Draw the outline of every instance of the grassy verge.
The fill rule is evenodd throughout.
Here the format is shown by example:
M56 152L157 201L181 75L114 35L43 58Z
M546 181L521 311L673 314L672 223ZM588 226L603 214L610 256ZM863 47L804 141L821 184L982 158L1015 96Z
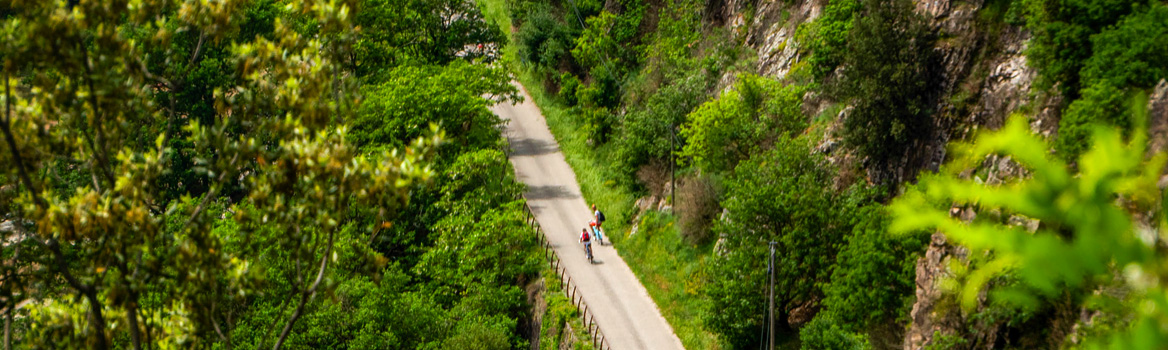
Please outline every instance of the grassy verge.
M593 346L588 340L589 336L585 330L586 328L581 318L580 312L562 292L562 282L557 274L550 267L543 270L543 276L546 288L545 296L546 310L542 320L540 336L540 349L558 349L563 342L565 325L569 325L576 340L571 347L577 350L592 350Z

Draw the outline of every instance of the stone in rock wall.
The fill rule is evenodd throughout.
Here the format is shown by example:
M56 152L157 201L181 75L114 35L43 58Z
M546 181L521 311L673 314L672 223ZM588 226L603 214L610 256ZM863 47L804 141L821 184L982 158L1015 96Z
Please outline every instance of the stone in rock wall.
M992 129L996 129L1002 126L1009 115L1029 100L1028 96L1031 90L1032 83L1037 74L1036 70L1029 66L1025 55L1029 34L1020 29L1007 29L999 38L1003 44L1003 49L999 57L992 64L992 69L984 81L981 91L981 97L978 102L973 108L969 122L976 125L982 125ZM1037 119L1035 127L1042 129L1042 119Z
M953 258L963 259L969 252L962 247L949 245L944 235L940 233L934 233L924 256L918 259L916 267L916 300L910 313L910 328L905 332L904 350L919 350L930 344L936 334L953 334L962 327L963 321L960 313L952 308L938 307L943 304L944 292L938 282L949 275L948 266L948 261ZM960 215L973 215L963 213L959 211Z
M1168 151L1168 80L1161 80L1155 87L1152 95L1150 96L1148 110L1149 143L1148 154L1150 155L1159 152Z
M757 71L761 75L777 79L785 78L794 64L800 61L800 45L794 39L795 30L799 24L810 21L818 17L823 7L823 2L816 0L798 0L791 2L768 0L754 1L755 9L750 23L746 23L745 16L748 0L729 0L726 9L733 12L728 14L729 21L728 26L733 32L744 33L746 44L758 53Z

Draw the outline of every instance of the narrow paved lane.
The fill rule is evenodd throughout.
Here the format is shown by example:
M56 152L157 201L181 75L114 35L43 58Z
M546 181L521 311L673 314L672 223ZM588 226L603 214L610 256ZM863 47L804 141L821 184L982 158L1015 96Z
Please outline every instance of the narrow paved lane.
M571 278L583 289L581 293L601 330L611 343L613 349L683 349L682 344L636 277L612 246L593 245L595 264L590 265L578 240L580 232L592 217L582 196L574 173L565 160L541 113L521 86L526 101L518 105L500 104L491 109L508 123L505 134L512 145L511 159L518 179L528 185L527 199L550 243L562 259Z

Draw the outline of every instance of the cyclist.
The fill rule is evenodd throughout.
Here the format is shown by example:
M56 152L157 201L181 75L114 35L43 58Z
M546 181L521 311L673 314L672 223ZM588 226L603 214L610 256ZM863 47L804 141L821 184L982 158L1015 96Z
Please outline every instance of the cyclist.
M595 203L590 206L593 212L595 227L595 231L597 235L601 242L603 242L603 230L602 226L605 219L604 215L597 207Z
M580 239L581 242L583 242L586 254L587 259L592 263L593 257L591 247L591 238L589 234L588 229L584 228L582 232Z

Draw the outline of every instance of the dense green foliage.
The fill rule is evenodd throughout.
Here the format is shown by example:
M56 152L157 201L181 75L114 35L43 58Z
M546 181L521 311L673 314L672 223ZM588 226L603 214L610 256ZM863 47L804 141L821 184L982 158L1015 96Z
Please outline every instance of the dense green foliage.
M446 130L457 131L456 139L449 140L447 151L457 154L478 148L493 146L500 137L497 117L486 107L516 95L515 87L511 86L507 75L504 71L463 61L456 61L446 66L432 66L412 65L397 67L390 70L374 83L363 86L361 93L366 98L353 122L353 129L348 139L366 149L381 147L397 148L403 146L405 141L420 136L428 123L434 123Z
M864 337L860 334L845 331L838 320L822 317L817 317L800 330L799 336L802 343L802 349L809 350L861 350L870 349L871 347Z
M1025 0L1024 3L1027 26L1033 31L1033 39L1027 56L1034 67L1041 67L1039 83L1049 86L1057 83L1061 85L1063 90L1072 94L1079 90L1080 84L1080 71L1092 54L1093 47L1085 44L1092 42L1091 37L1112 26L1131 13L1147 6L1150 1L1110 0Z
M15 228L4 230L0 298L5 310L6 348L331 348L510 349L528 346L519 321L530 317L523 286L538 275L537 242L524 220L521 191L501 150L500 121L486 107L517 96L505 70L482 63L493 59L505 40L500 29L486 22L473 1L405 1L280 2L263 1L9 2L0 5L4 89L0 125L5 141L0 157L0 221Z
M354 72L363 76L380 73L403 64L411 63L443 65L459 59L491 59L506 41L503 29L486 23L475 2L463 0L403 0L399 1L364 1L358 4L353 21L362 29L347 63Z
M908 313L915 288L915 265L917 257L927 243L926 236L918 234L906 235L892 235L887 232L888 218L881 205L870 205L859 209L853 231L837 257L837 261L831 276L832 284L825 289L824 308L820 317L828 318L850 331L857 332L878 326Z
M1043 68L1044 74L1050 74L1048 78L1065 84L1069 95L1080 97L1069 104L1059 125L1060 130L1056 147L1065 160L1075 159L1088 148L1091 133L1094 125L1117 126L1125 130L1132 126L1131 115L1124 104L1132 90L1149 89L1161 79L1168 78L1168 29L1163 25L1168 19L1168 6L1161 4L1146 5L1121 3L1089 2L1080 5L1098 7L1095 11L1108 16L1093 20L1109 24L1096 29L1080 28L1079 35L1090 39L1091 45L1075 44L1065 56L1049 57L1041 37L1051 36L1054 41L1062 34L1054 29L1035 40L1036 44L1030 56L1033 62L1042 63L1050 60L1051 66ZM1059 22L1045 23L1046 27L1058 28ZM1032 20L1031 27L1041 26ZM1074 21L1086 20L1075 16ZM1062 24L1077 28L1074 24Z
M812 52L808 60L813 66L813 73L818 77L825 77L842 64L846 56L848 39L855 23L855 17L862 9L862 1L854 0L842 0L838 1L831 1L826 4L820 17L805 28L801 28L802 32L800 36L807 40L806 48Z
M774 269L776 322L784 326L791 311L821 297L823 293L822 286L829 281L838 252L851 230L855 205L863 202L864 191L836 194L829 188L830 174L824 170L822 157L811 154L805 140L784 137L777 140L774 148L738 165L735 178L729 182L724 205L730 217L717 223L714 230L726 238L722 247L728 251L723 257L715 258L710 276L718 276L710 280L705 292L712 304L704 316L712 329L728 338L733 345L740 348L753 346L765 316L757 311L766 308L767 261L770 249L768 242L775 242L776 256Z
M1030 133L1025 119L1015 118L1000 132L983 134L974 143L962 146L956 162L943 173L922 181L920 190L911 191L893 204L895 230L937 229L976 252L987 252L972 256L969 270L957 272L961 305L968 311L977 307L986 289L995 308L1034 311L1054 298L1066 296L1083 309L1121 317L1099 318L1084 334L1090 348L1154 349L1167 341L1165 314L1159 310L1168 303L1161 281L1165 278L1163 255L1157 254L1163 238L1161 229L1137 225L1137 217L1156 209L1156 224L1163 228L1162 196L1156 182L1168 156L1160 154L1145 160L1145 137L1140 127L1128 143L1122 140L1119 129L1101 129L1095 131L1093 147L1077 161L1081 172L1076 176L1064 163L1046 155L1047 143ZM1006 154L1033 171L1030 178L994 187L963 178L959 173L991 154ZM952 201L1002 214L965 223L948 215L946 205L940 208L929 203ZM1008 214L1040 220L1043 224L1033 233L1003 220ZM1143 101L1137 101L1135 111L1144 110ZM1097 291L1118 289L1121 293L1103 293Z

